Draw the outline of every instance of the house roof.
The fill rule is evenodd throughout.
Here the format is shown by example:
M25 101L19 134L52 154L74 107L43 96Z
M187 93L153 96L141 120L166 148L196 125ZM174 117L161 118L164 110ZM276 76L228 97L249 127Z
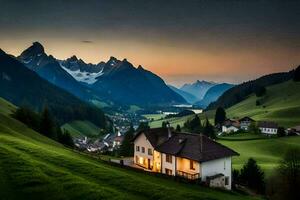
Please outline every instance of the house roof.
M258 123L258 127L267 128L278 128L278 124L276 122L268 121L261 121Z
M250 122L256 121L251 118L246 116L247 117L244 117L240 119L239 118L239 122L246 121L252 121Z
M150 129L146 131L138 133L135 138L141 133L145 133L145 135L150 142L154 149L160 152L173 155L180 157L186 158L200 162L212 160L225 157L234 156L239 154L231 149L220 144L214 141L203 135L188 133L181 133L172 131L172 136L168 139L168 131L165 127L160 129Z

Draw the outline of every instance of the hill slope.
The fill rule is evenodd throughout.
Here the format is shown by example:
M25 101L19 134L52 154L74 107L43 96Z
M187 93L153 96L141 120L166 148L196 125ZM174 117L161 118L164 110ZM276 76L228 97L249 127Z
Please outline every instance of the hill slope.
M226 110L228 117L236 118L241 117L248 116L252 117L256 120L270 120L278 122L281 125L287 127L298 125L300 125L300 82L288 81L283 83L274 85L266 88L267 90L266 95L260 98L256 97L255 94L250 95L248 98L237 104L231 107ZM257 99L262 105L256 106Z
M257 162L262 168L266 174L267 178L277 168L285 153L289 148L300 148L300 137L298 136L278 138L269 138L252 134L243 133L238 135L222 137L222 139L217 141L227 146L240 153L241 156L233 157L233 168L238 169L242 168L244 164L250 157L254 158Z
M21 123L11 118L5 114L0 113L0 194L2 199L10 200L13 199L43 199L47 200L64 199L221 199L230 199L234 200L243 199L250 199L249 196L233 193L220 191L189 184L179 183L166 179L148 175L142 172L137 172L116 167L111 166L107 164L76 153L49 139L29 129ZM0 107L7 106L2 101Z
M256 88L261 87L265 87L284 82L290 80L294 75L294 70L288 72L276 73L263 76L257 79L242 83L243 84L237 85L228 90L222 95L218 98L218 100L212 103L208 106L207 110L211 110L215 109L219 107L227 108L236 104L242 101L248 97L251 94L255 92Z

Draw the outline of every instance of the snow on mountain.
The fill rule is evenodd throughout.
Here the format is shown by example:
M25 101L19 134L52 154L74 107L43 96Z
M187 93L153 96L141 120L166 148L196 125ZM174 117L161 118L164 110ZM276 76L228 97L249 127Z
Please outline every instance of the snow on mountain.
M103 75L103 67L102 70L100 72L94 73L84 71L76 70L73 71L65 67L60 63L60 66L67 72L75 79L80 82L83 82L89 84L94 84L99 76Z

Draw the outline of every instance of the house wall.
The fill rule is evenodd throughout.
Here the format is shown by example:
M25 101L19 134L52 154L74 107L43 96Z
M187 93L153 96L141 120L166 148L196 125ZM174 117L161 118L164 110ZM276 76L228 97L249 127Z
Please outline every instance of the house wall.
M277 128L267 128L259 127L259 128L261 132L262 133L266 134L275 135L277 134Z
M222 132L231 133L229 132L234 132L238 131L238 128L237 128L233 126L228 127L224 126L222 126Z
M192 174L199 173L200 175L200 166L199 162L193 161L194 163L194 170L192 169L190 169L190 161L189 159L177 157L176 159L177 165L177 170L185 172Z
M134 163L144 167L147 168L148 168L148 159L150 159L150 165L154 166L153 165L153 155L149 155L148 152L149 147L154 153L154 149L151 144L146 137L145 134L142 133L135 139L134 144ZM145 152L143 154L142 150L142 146L143 147L145 148ZM139 151L137 151L137 146L139 146Z
M225 157L227 158L222 158L201 163L201 177L202 181L206 181L206 177L209 176L211 176L222 173L225 177L229 177L229 184L225 186L225 188L230 190L231 188L231 172L232 168L231 163L231 157Z
M172 175L175 176L176 172L176 167L175 156L172 156L172 163L166 162L166 154L162 153L161 152L162 160L162 164L161 162L162 169L162 173L166 174L166 168L172 170Z
M250 125L251 125L251 121L242 121L240 124L240 128L244 130L248 130Z

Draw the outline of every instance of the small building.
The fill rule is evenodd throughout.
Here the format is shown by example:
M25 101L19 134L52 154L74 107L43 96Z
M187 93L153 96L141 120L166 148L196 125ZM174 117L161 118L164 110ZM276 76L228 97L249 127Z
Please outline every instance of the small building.
M276 122L268 121L260 121L258 124L258 128L260 129L261 133L269 135L276 135L278 130L278 124Z
M251 118L246 116L247 117L244 117L239 120L240 124L240 128L244 130L248 131L251 124L252 123L256 121Z
M172 176L177 176L192 180L199 180L209 185L216 186L231 190L231 174L232 168L231 161L231 157L239 154L232 150L216 142L201 134L185 133L176 132L168 128L156 128L154 129L150 129L138 132L134 138L134 163L139 166L149 171L166 174ZM216 175L220 176L221 173L224 181L215 180L215 179L211 177Z
M225 133L229 133L236 132L240 129L239 128L233 125L223 125L222 128L222 132Z

